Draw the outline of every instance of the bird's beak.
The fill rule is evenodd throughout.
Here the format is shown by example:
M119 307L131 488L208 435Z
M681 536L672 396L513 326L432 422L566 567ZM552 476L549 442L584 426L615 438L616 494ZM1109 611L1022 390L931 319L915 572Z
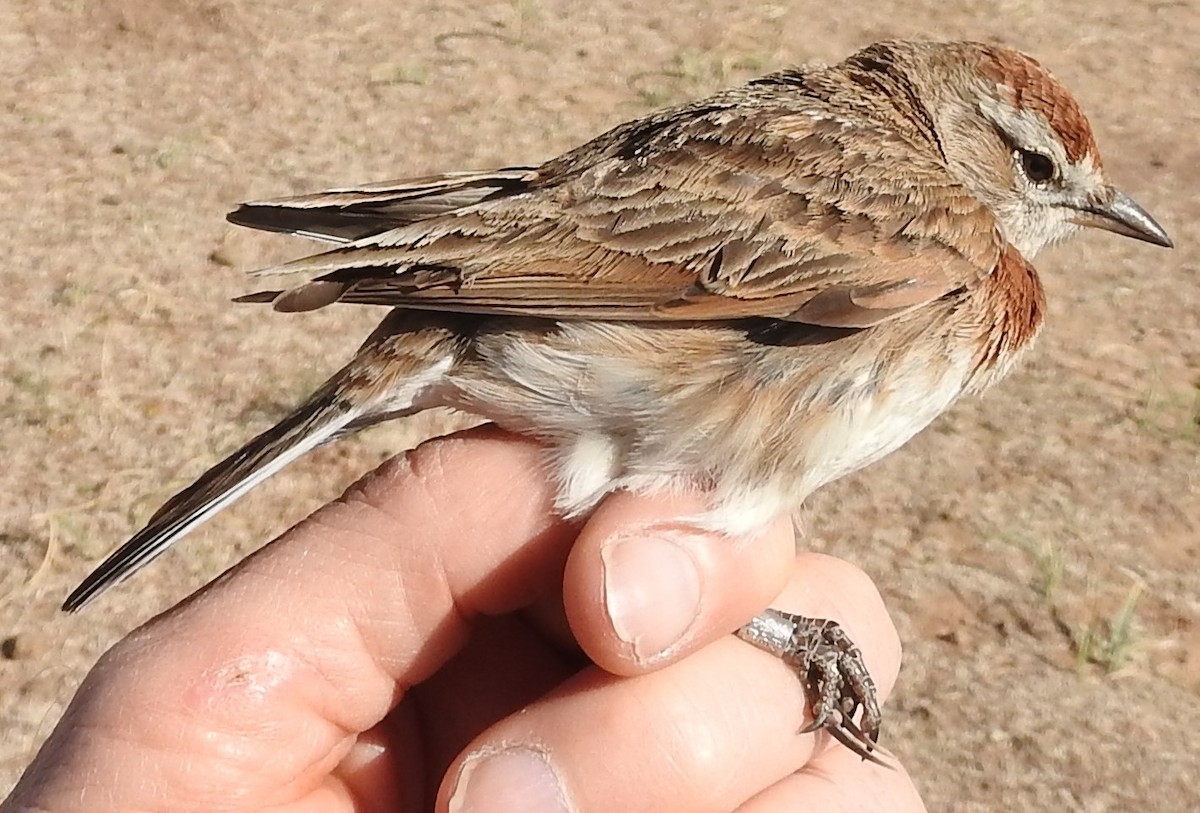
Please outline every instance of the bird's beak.
M1173 248L1173 243L1167 233L1143 208L1130 197L1119 191L1110 187L1099 201L1081 208L1070 220L1077 225L1099 228L1168 248Z

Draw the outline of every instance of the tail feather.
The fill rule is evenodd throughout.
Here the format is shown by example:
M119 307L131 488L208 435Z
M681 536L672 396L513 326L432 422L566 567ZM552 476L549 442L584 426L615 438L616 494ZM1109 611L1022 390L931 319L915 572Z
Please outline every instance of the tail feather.
M332 381L283 420L211 468L194 483L173 497L151 517L146 526L113 553L72 592L62 606L68 612L77 611L110 587L126 579L164 552L174 543L266 479L306 453L331 440L366 425L363 409L339 400Z

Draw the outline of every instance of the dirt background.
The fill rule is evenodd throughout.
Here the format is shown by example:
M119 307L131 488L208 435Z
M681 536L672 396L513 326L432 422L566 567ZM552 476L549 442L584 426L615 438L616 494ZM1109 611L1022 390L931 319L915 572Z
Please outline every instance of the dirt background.
M3 0L0 20L0 450L0 795L8 790L54 723L85 671L108 645L331 497L363 470L415 440L414 429L387 428L311 456L240 503L92 611L70 618L56 611L68 589L175 489L272 420L346 358L380 314L346 307L290 317L227 302L250 287L242 272L301 252L305 245L228 226L222 216L235 202L361 181L543 160L625 119L792 62L837 59L876 38L914 36L1000 40L1038 55L1074 90L1093 120L1111 175L1168 227L1179 247L1172 253L1097 232L1040 260L1050 299L1049 327L1025 367L985 400L964 403L894 457L819 494L812 504L812 545L857 561L877 579L907 643L905 666L889 715L886 742L912 770L932 810L1182 811L1200 808L1200 524L1200 279L1197 275L1200 165L1200 11L1193 2L833 3L405 0L349 3Z

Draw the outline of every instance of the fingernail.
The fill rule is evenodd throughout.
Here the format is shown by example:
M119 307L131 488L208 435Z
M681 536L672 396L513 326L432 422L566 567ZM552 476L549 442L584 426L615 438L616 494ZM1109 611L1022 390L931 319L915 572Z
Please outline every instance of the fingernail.
M648 537L618 537L602 549L606 609L617 636L631 646L634 657L639 661L646 661L662 654L681 639L694 622L699 612L701 584L697 563L689 551L668 535L661 534Z
M570 809L560 782L544 754L525 747L511 747L504 750L477 754L469 757L460 770L448 806L449 813L569 813Z

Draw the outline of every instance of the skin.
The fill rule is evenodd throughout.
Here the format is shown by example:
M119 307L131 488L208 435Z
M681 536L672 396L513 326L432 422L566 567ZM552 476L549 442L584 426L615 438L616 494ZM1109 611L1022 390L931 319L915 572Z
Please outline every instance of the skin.
M324 811L575 811L924 811L906 772L866 764L822 734L798 735L807 715L802 691L785 665L727 634L766 605L840 621L859 644L885 698L899 667L899 638L867 576L843 561L814 554L795 555L790 523L780 523L752 540L732 540L669 522L696 509L696 497L613 495L582 525L557 520L539 446L492 428L437 440L390 462L204 590L129 635L99 660L47 743L0 811Z

